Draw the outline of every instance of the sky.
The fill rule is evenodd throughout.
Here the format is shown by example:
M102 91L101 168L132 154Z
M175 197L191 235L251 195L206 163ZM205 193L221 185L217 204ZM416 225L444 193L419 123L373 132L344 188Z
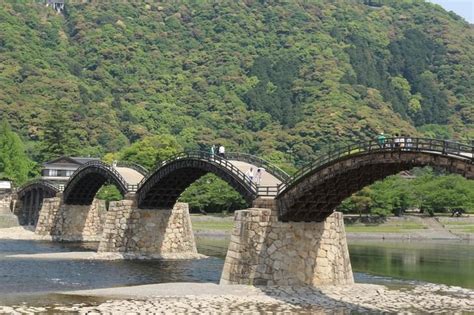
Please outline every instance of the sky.
M429 0L430 2L438 4L448 11L452 11L456 13L466 19L469 23L474 24L474 0Z

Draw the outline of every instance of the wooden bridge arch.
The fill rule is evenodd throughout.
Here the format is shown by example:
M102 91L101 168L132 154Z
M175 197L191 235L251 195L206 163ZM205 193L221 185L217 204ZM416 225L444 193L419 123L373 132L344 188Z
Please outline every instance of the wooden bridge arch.
M190 185L202 176L208 173L213 173L225 181L232 187L241 194L246 201L250 203L258 196L263 189L267 189L266 194L270 193L268 187L259 186L253 181L245 175L243 170L236 166L236 162L246 161L247 165L255 168L262 167L275 179L275 183L273 193L276 194L276 186L281 180L289 178L287 174L264 160L258 158L250 155L233 153L228 154L225 158L205 152L199 151L195 152L187 152L176 155L165 161L160 162L155 169L146 177L142 180L137 191L137 197L138 207L146 209L163 208L169 208L173 206L183 191Z
M131 190L126 181L114 167L100 161L92 161L85 164L76 170L70 178L64 189L63 196L63 200L65 204L80 205L90 205L99 189L107 182L115 185L123 196Z
M474 179L473 153L474 149L471 145L463 144L440 140L415 138L388 139L382 144L372 141L348 146L331 152L319 158L301 169L290 179L279 186L279 192L276 198L279 208L280 221L324 221L342 201L364 187L384 178L415 167L431 166L444 169L449 172L459 174L469 179Z
M42 180L34 180L25 184L17 191L16 195L17 205L13 210L15 215L17 215L20 225L36 225L39 216L39 212L42 206L44 198L54 198L59 191L59 189L49 182Z

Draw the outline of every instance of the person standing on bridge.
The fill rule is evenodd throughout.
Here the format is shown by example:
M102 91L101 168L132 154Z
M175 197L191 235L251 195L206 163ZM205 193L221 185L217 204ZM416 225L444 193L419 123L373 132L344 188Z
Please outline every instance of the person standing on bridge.
M256 176L255 177L255 181L258 186L259 186L261 182L264 169L262 168L257 168Z
M378 135L377 140L377 142L380 147L380 148L384 148L385 144L385 140L386 138L383 132L382 132Z
M402 141L402 139L401 139L399 134L397 133L395 134L394 145L396 149L397 147L397 149L401 147Z
M220 157L225 158L225 147L223 145L219 145L218 152L220 156Z
M254 172L252 167L250 167L245 174L246 177L251 181L253 181L254 177Z
M210 147L210 151L211 159L214 159L215 152L216 148L214 144Z

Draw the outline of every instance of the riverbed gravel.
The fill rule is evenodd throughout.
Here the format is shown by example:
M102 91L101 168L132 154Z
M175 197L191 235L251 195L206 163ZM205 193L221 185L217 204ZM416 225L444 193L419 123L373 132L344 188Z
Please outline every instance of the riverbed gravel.
M474 312L474 290L435 284L425 284L397 289L390 289L384 286L371 284L358 284L346 286L327 286L318 288L304 287L270 287L234 286L220 286L213 284L182 283L178 284L169 283L154 285L118 288L83 291L93 296L109 297L106 301L97 305L73 304L35 307L26 305L8 306L0 307L0 313L18 314L25 313L45 313L114 314L223 314L262 314L344 314L359 313L368 314L397 313L410 314L433 313L457 314ZM124 295L125 289L131 294L127 299ZM82 294L79 290L68 294ZM169 289L170 294L166 294L166 285ZM206 286L210 287L206 293ZM195 294L188 294L194 290ZM185 285L186 289L181 290Z

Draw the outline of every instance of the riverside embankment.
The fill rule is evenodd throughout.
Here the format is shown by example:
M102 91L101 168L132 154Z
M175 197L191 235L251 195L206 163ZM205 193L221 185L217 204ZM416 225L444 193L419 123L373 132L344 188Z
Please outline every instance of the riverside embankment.
M435 217L412 215L407 215L400 217L371 217L345 216L345 227L348 239L383 239L406 240L410 239L427 240L474 240L474 215L466 215L459 217L453 217L443 216ZM199 236L220 237L230 235L233 225L233 216L191 215L194 233Z

